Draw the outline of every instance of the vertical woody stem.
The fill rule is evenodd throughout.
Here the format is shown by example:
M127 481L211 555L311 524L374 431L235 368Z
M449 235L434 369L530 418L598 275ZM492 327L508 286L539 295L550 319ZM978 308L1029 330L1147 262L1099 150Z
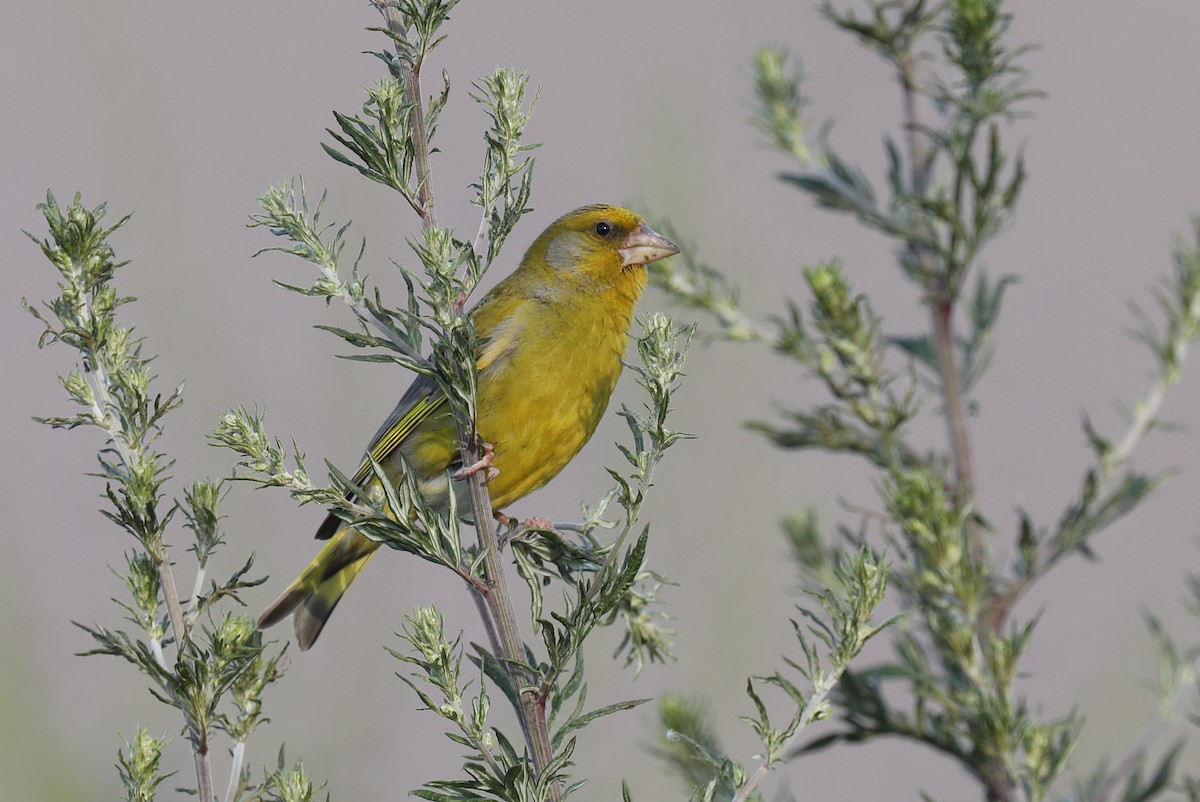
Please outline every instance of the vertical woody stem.
M493 641L492 646L519 692L520 706L517 710L536 773L541 776L553 757L545 715L544 701L535 697L532 677L527 670L523 642L503 567L490 499L485 482L486 470L477 470L465 478L470 490L475 526L484 560L483 569L489 589L481 594L485 603L479 606L484 625ZM401 52L403 46L397 43L397 53L407 65L402 73L405 99L412 109L412 128L417 205L423 228L427 229L437 226L435 198L429 162L429 146L420 81L421 64L414 54ZM475 465L483 455L482 441L475 429L474 422L457 421L463 465ZM376 4L392 33L402 37L408 32L396 5L380 0ZM555 802L561 798L561 790L556 783L549 790L550 801Z
M941 276L935 255L925 243L911 240L908 244L909 255L924 276L931 309L931 328L944 404L955 477L955 501L960 508L972 504L974 496L974 470L960 376L954 354L953 315L956 299L953 288ZM917 99L915 61L910 53L899 60L911 174L912 194L918 198L924 198L928 189L931 166L924 138L919 129L920 121ZM918 221L918 236L928 241L932 235L928 221L922 214ZM976 559L983 558L983 545L977 532L971 542Z
M931 332L944 406L954 473L953 501L960 510L973 505L975 489L973 460L968 431L966 409L958 366L954 351L953 317L957 300L957 291L951 265L941 265L929 244L933 238L932 227L926 215L918 213L916 238L907 243L908 256L923 278L931 315ZM911 51L897 57L902 94L911 172L911 191L916 198L925 199L928 190L932 164L921 129L915 59ZM984 786L988 802L1010 802L1021 797L1016 781L1001 759L988 761L977 773ZM997 603L993 597L976 621L976 635L980 649L986 654L991 639L999 632L1003 619L992 607ZM980 567L985 565L987 553L981 529L973 520L967 520L966 526L972 560Z

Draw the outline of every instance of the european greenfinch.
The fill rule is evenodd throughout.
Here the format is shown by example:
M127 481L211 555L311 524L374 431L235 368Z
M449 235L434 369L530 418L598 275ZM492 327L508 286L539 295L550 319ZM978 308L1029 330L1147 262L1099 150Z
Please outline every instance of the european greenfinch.
M677 246L647 226L639 214L613 206L595 205L573 210L550 225L530 246L516 270L492 289L470 313L482 343L477 358L477 431L492 449L487 491L497 511L548 483L578 453L595 431L617 382L635 306L647 282L645 265L679 252ZM455 492L459 509L470 509L467 483L451 474L462 467L458 437L450 406L430 378L416 379L371 441L354 481L369 490L378 481L372 460L393 484L403 475L406 460L430 505L448 510L450 493ZM258 625L264 629L291 615L300 649L311 647L346 590L381 544L351 529L330 512L315 537L330 540L318 556L261 616Z

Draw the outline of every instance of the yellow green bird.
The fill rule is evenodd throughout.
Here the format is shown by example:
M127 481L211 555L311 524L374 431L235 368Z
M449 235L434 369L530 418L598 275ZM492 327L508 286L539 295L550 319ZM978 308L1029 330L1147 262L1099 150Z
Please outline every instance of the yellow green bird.
M572 211L551 224L530 246L516 270L489 292L470 313L477 332L484 340L478 355L478 433L492 448L492 476L487 485L493 508L499 510L548 483L580 451L598 426L617 381L635 306L648 280L644 265L679 252L674 244L650 228L637 213L608 205L591 205ZM358 485L377 483L370 461L378 463L393 484L404 472L403 454L431 505L445 510L452 489L460 509L470 509L466 482L449 478L461 461L456 427L448 404L432 380L421 376L411 385L368 446L368 456L354 478ZM380 544L354 531L331 513L317 531L316 538L331 540L310 565L259 618L259 627L270 627L292 614L298 644L303 651L314 643L339 600Z

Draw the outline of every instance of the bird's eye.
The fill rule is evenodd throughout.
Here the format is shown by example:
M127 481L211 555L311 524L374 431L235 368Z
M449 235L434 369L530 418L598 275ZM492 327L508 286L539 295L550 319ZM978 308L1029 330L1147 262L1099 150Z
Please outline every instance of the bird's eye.
M595 224L594 230L597 235L601 237L608 237L612 232L612 225L606 221L602 221Z

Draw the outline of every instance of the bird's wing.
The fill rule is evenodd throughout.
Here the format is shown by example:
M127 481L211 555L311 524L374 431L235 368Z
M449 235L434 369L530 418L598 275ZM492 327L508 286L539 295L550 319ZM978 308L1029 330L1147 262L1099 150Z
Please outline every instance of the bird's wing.
M367 449L367 455L353 478L354 484L363 485L373 473L372 463L383 463L421 422L447 401L438 390L434 381L427 376L420 376L411 385L372 439Z
M383 463L405 439L431 414L446 403L446 398L438 389L435 381L427 376L420 376L412 384L372 439L367 449L367 455L353 478L355 484L362 486L373 473L372 462ZM481 375L492 366L502 362L514 348L517 337L517 326L509 319L493 327L491 335L481 347L476 369Z

